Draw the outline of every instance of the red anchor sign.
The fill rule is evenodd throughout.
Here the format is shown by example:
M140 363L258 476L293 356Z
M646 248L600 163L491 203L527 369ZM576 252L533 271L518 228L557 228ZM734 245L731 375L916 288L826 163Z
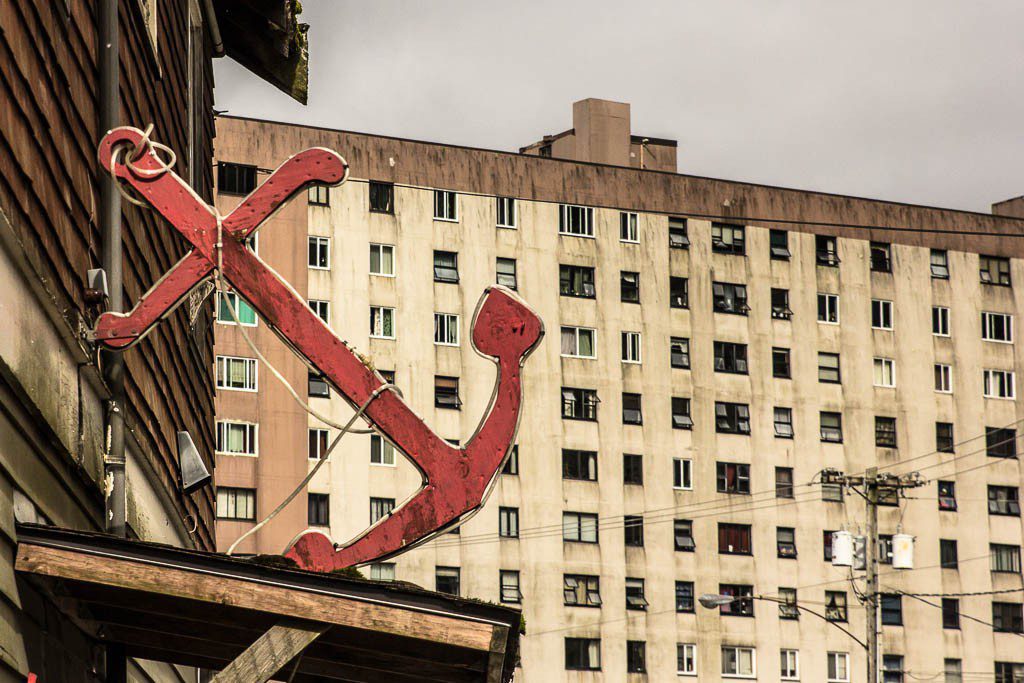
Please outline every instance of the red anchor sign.
M312 311L303 298L242 242L296 193L313 184L338 185L346 179L349 167L337 153L320 147L305 150L287 160L229 214L222 217L158 158L146 135L134 127L121 127L108 132L99 145L99 163L133 188L191 244L193 249L153 286L128 314L106 313L98 317L94 338L111 348L125 348L138 341L219 267L223 278L353 406L365 406L363 415L420 470L424 484L412 497L340 549L321 532L308 529L286 554L308 570L327 571L386 558L422 543L468 518L481 507L513 445L522 408L521 366L544 335L543 323L533 310L513 292L501 286L487 287L477 307L472 324L472 346L497 364L497 378L491 402L475 433L462 448L450 445L431 430L397 393L381 390L386 381L367 365Z

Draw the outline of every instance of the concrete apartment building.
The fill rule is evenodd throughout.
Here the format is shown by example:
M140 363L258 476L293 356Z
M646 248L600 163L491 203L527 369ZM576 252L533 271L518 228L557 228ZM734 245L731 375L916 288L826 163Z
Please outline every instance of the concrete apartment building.
M1024 681L1021 589L1018 436L1024 414L1014 392L1022 352L1013 327L1022 310L1024 212L1017 199L986 215L676 174L675 142L632 135L627 105L589 99L574 106L573 129L509 153L223 116L217 120L218 203L226 211L289 155L316 145L338 150L352 166L349 182L293 201L258 233L257 252L322 314L337 334L393 378L410 404L443 437L463 441L471 435L491 397L495 371L471 348L469 329L477 299L495 281L515 288L544 319L548 335L525 365L526 398L516 452L484 508L460 529L364 573L522 606L526 622L519 681L755 680L864 681L865 652L849 635L812 615L761 599L709 611L694 599L705 592L793 599L864 639L864 612L845 571L826 560L828 534L864 519L863 500L813 483L823 467L858 473L873 465L898 474L918 469L930 482L879 514L882 535L904 531L917 537L914 570L882 570L884 680ZM225 549L296 487L331 437L255 359L234 324L216 325L218 446L218 548ZM303 494L275 520L239 545L238 553L281 553L307 525L323 527L342 543L417 490L420 475L389 446L368 435L349 435ZM240 307L247 333L315 409L343 422L352 410L277 339L255 312ZM948 597L895 598L900 591Z

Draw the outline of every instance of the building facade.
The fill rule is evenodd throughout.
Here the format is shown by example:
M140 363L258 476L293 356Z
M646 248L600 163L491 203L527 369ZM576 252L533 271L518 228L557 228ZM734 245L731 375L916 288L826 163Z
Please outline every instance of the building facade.
M514 288L544 319L548 335L524 368L525 404L516 450L485 507L459 529L365 573L522 606L526 622L519 681L759 680L864 681L865 651L837 625L864 640L864 611L847 571L829 562L831 531L856 528L865 511L860 497L816 484L820 470L919 472L930 481L879 512L882 539L902 531L916 536L915 569L898 571L882 564L884 680L1019 680L1023 678L1018 437L1023 416L1014 381L1022 360L1013 325L1022 308L1024 220L688 176L636 163L595 163L558 150L506 153L232 117L218 118L217 154L220 210L228 210L291 154L316 145L338 150L352 166L349 182L298 198L262 228L254 248L350 344L396 383L411 406L443 437L456 441L471 436L491 397L495 373L469 342L473 311L483 288L495 282ZM218 547L224 550L296 488L336 433L305 412L257 359L220 301L216 328L218 451ZM306 526L320 527L343 543L417 490L420 475L391 446L372 435L348 435L295 503L237 547L240 553L281 553ZM352 409L277 340L255 311L238 306L245 332L313 408L343 423ZM705 593L763 597L710 611L695 599ZM575 109L574 131L596 126L585 111L622 111L594 101ZM593 148L630 150L628 120L616 139Z

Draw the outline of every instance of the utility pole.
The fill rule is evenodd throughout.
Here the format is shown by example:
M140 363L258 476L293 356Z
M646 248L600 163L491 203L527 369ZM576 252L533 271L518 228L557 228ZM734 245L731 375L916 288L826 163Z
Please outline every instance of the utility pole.
M824 485L836 485L853 490L864 498L866 508L865 575L866 589L865 603L866 621L867 683L878 683L881 659L879 647L880 621L879 607L880 597L878 580L879 548L878 507L882 492L887 499L898 498L903 489L914 488L925 485L926 481L916 472L899 475L885 473L879 474L877 467L871 467L861 476L848 476L838 470L826 469L821 472L820 483Z

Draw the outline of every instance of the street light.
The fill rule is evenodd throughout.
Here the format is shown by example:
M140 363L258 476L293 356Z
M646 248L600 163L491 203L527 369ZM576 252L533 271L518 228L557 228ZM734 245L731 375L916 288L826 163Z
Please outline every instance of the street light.
M760 600L782 604L801 611L806 612L823 620L842 631L867 651L867 644L845 628L841 626L833 620L808 608L802 606L797 603L782 599L764 596L733 596L718 594L703 594L698 598L699 604L708 609L715 609L741 600Z

